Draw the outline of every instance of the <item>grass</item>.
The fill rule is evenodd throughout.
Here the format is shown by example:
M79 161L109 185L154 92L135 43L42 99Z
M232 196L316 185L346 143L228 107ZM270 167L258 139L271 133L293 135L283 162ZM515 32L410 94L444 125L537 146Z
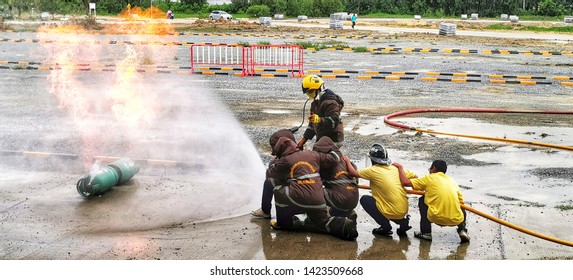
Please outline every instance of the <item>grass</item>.
M362 15L358 15L358 22L360 18L360 17L365 18L413 18L413 15L407 14L409 15L397 15L382 13L373 13L375 14Z
M298 45L305 49L313 49L318 51L318 50L330 48L338 48L336 49L343 48L341 49L349 48L349 45L343 42L331 40L332 41L328 41L321 43L317 43L306 41L298 41L294 43L287 43L293 45Z
M298 45L305 49L312 49L319 50L321 49L321 45L320 44L306 41L296 41L298 42L290 43L290 44L294 45Z
M546 205L538 203L539 202L534 202L536 203L527 203L529 204L518 203L518 206L525 207L545 207Z
M573 32L573 26L550 27L530 26L526 26L515 24L493 24L489 26L488 25L487 29L494 30L514 30L523 31L546 32L556 32L569 33Z
M183 19L188 18L196 18L200 19L209 20L209 18L210 12L197 12L195 13L173 13L175 14L175 18ZM248 15L244 13L232 13L233 19L244 18L249 18L249 15Z
M367 52L369 51L367 47L356 47L352 49L354 50L354 52L360 53Z
M556 208L563 211L572 210L573 210L573 205L558 205L554 207Z

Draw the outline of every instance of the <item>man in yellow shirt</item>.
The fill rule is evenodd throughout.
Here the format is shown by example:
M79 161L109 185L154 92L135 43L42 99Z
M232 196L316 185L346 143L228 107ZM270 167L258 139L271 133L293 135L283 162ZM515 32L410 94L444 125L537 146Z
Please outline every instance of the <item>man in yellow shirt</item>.
M431 229L431 222L441 226L457 226L457 231L462 243L469 242L470 238L467 234L466 223L466 212L461 206L464 202L459 186L454 179L445 174L447 170L447 165L445 161L441 160L435 160L429 169L430 174L420 178L410 179L400 164L394 163L400 173L400 180L404 186L410 186L415 190L420 190L426 193L419 198L419 209L421 217L420 222L420 232L415 232L414 236L421 239L432 240Z
M380 144L374 144L370 150L369 155L372 162L372 166L357 171L352 165L348 157L344 156L349 174L355 177L369 180L372 196L368 195L363 195L360 199L360 203L364 210L378 223L380 227L372 230L373 234L379 236L392 236L392 227L389 221L392 221L400 226L397 230L398 236L407 236L406 232L412 227L409 225L408 204L408 198L405 190L400 181L398 169L392 165L392 161L388 157L388 153L385 147ZM409 178L416 178L415 174L407 170L405 175Z

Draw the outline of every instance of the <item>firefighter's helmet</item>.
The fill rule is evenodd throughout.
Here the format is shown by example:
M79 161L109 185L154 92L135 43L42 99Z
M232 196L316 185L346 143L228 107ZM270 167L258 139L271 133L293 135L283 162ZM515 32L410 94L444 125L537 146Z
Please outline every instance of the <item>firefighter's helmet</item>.
M316 75L308 75L303 79L302 84L302 90L305 95L310 90L319 90L324 83L323 79Z
M392 161L389 159L387 150L386 149L383 145L379 144L374 144L371 148L369 152L369 156L372 161L379 164L386 165L391 165Z

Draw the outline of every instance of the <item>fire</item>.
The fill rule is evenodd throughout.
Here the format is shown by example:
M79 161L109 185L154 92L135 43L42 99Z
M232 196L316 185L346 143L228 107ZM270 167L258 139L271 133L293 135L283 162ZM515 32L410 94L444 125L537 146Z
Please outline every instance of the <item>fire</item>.
M175 30L171 25L164 21L149 21L155 19L166 19L166 13L155 6L144 10L136 6L137 7L127 8L121 12L118 16L128 22L127 26L122 26L118 30L117 26L108 26L107 33L122 34L120 33L133 34L133 32L137 32L137 34L164 35L171 35L175 34Z
M116 65L117 83L110 90L107 95L112 102L111 108L115 116L116 120L131 126L136 125L141 123L146 124L151 124L156 115L155 111L156 97L155 93L149 92L143 88L138 88L141 83L141 78L136 70L138 57L136 50L132 46L127 46L126 51L127 55L125 59L121 61Z
M157 100L157 89L152 85L147 84L138 69L155 61L163 61L174 56L176 52L176 47L148 43L150 35L174 34L173 28L166 22L136 22L131 20L117 24L108 24L104 26L103 32L108 35L113 34L129 34L129 40L134 44L121 44L107 45L95 42L104 42L110 39L100 39L101 34L97 34L82 27L68 24L55 27L46 27L39 30L38 38L46 50L46 64L55 68L48 74L49 90L57 98L60 108L67 110L81 132L84 145L84 162L91 164L93 158L101 145L100 141L105 141L101 135L107 132L94 127L103 116L115 120L114 126L125 127L122 129L135 129L139 127L152 125L160 109ZM99 64L115 65L115 71L95 76L98 89L93 90L94 84L90 82L94 74L76 71L81 67L94 67ZM165 18L165 14L155 7L143 11L137 7L130 9L131 16L137 12L140 18ZM119 17L126 17L124 11ZM105 81L98 81L103 75Z
M117 16L119 16L125 19L131 20L135 20L140 18L155 19L162 19L166 18L166 13L158 8L154 6L146 9L141 9L140 7L136 6L134 7L130 7L132 8L127 7Z

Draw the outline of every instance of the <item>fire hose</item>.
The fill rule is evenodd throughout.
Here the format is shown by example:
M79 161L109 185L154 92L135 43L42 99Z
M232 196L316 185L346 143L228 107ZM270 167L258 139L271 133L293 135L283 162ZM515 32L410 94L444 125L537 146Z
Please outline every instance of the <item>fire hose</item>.
M485 218L491 220L500 224L521 232L549 241L557 243L568 246L573 247L573 242L568 241L559 239L538 233L510 223L506 221L502 220L490 215L479 211L469 206L464 204L459 204L462 208ZM410 190L406 189L406 193L411 194L424 195L423 191ZM358 187L362 189L370 189L370 186L359 185Z
M311 99L307 99L304 104L303 106L302 115L302 120L300 125L298 126L293 127L289 129L293 134L297 132L304 124L305 120L305 110L307 102Z
M403 129L419 132L469 138L498 141L520 144L547 147L565 150L573 151L573 147L545 143L503 138L480 136L442 132L413 127L391 121L389 120L395 117L418 113L455 112L478 113L509 113L532 114L573 114L573 111L539 110L516 110L494 109L464 108L439 108L437 109L416 109L397 112L387 115L384 119L385 123L391 126ZM462 203L461 207L471 212L500 224L521 232L549 241L572 247L573 247L573 242L559 239L541 234L510 223L479 211ZM407 193L413 194L424 195L423 191L406 190ZM359 186L359 188L370 189L368 186Z
M461 137L506 142L519 144L539 146L559 149L573 151L573 147L569 146L556 145L547 143L527 141L515 139L481 136L463 134L449 133L436 131L413 127L412 127L389 120L395 117L419 113L432 113L455 112L478 113L509 113L532 114L569 114L573 115L573 111L561 111L539 110L515 110L493 109L465 108L439 108L437 109L416 109L397 112L387 115L384 119L385 123L391 126L403 129L431 134L437 134L449 136Z

